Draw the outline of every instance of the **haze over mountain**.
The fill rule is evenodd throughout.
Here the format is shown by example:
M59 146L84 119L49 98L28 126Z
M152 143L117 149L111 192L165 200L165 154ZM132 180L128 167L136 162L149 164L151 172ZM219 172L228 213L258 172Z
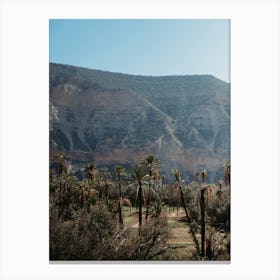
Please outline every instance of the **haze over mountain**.
M50 63L50 156L59 153L64 153L70 156L75 167L90 162L95 162L100 166L120 164L131 166L140 161L150 154L158 155L164 164L162 171L168 179L171 168L178 168L186 175L190 175L204 168L208 169L210 180L216 180L217 176L222 176L222 169L226 161L230 159L230 85L210 75L166 76L159 77L122 74L65 65Z

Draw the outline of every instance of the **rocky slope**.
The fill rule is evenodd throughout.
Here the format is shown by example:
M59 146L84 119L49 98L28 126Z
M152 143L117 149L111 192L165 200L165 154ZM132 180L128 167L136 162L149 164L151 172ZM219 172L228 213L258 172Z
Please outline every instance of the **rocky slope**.
M150 153L160 156L164 164L162 170L168 176L171 168L180 168L184 173L189 175L203 168L208 168L210 175L210 179L214 180L222 171L222 167L230 156L230 85L212 76L207 75L151 77L121 74L50 63L50 155L63 152L70 155L75 165L82 164L89 162L95 162L101 165L113 165L118 163L128 165L132 165L141 160Z

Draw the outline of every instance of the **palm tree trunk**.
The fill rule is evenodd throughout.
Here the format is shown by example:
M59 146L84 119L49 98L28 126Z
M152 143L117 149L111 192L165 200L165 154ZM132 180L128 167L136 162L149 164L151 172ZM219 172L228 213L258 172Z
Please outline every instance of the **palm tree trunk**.
M109 199L108 190L108 186L106 182L105 184L105 198L107 206L109 205Z
M120 225L123 225L122 208L122 194L121 187L120 178L120 174L118 174L119 191L119 221Z
M149 209L150 199L150 187L149 185L148 196L147 200L146 213L145 220L147 221L149 213Z
M142 185L143 184L139 183L139 227L141 227L142 223Z
M149 181L148 199L147 197L146 213L145 219L147 222L148 217L150 200L150 192L151 184ZM152 171L150 168L149 172L149 176L151 180L152 175Z
M191 223L191 220L188 209L185 202L183 192L181 185L179 185L180 193L181 197L181 201L184 209L185 211L186 216L189 224Z
M183 192L181 185L180 183L179 186L181 196L181 200L183 205L183 209L184 208L188 223L190 226L191 228L191 220L188 208L187 208L184 197ZM200 250L199 249L199 243L196 237L195 233L192 229L190 230L192 237L192 238L195 244L197 253L199 255Z
M122 225L123 225L122 209L122 201L120 198L119 203L119 224Z
M204 257L205 255L205 198L204 194L205 190L201 190L200 204L201 212L201 256Z

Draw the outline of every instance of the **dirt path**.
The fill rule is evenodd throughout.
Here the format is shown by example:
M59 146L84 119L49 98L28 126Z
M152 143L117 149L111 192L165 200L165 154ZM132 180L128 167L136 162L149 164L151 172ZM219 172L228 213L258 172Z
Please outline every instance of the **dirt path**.
M186 260L191 258L192 254L192 253L195 249L191 235L189 232L189 227L186 222L185 219L185 214L183 209L178 210L178 216L176 210L173 212L168 213L168 221L170 229L171 234L167 242L170 245L174 248L176 248L176 254L178 257L178 259L182 259Z
M170 211L166 214L168 214L168 222L170 230L170 236L168 239L167 244L171 246L175 249L177 258L183 260L187 260L191 258L192 253L195 249L192 238L189 232L189 227L185 220L185 214L183 209L179 209L178 214L176 208L175 211ZM138 228L138 212L134 208L131 215L125 215L124 222L129 225L133 228ZM142 211L145 213L145 210Z

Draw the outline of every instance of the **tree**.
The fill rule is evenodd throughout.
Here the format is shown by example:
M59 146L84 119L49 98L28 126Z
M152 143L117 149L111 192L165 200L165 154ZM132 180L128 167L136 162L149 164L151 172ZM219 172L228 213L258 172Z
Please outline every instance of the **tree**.
M178 185L181 197L181 201L184 209L185 211L186 216L189 224L191 223L191 220L188 208L187 209L186 203L184 197L183 190L181 184L181 177L180 173L178 169L174 169L176 170L172 170L172 172L176 180L177 184Z
M206 179L208 176L207 169L203 169L205 170L202 170L201 174L202 182L203 183L205 183Z
M156 175L156 172L161 163L160 160L153 155L148 155L150 156L147 156L142 164L148 169L149 173L149 183L148 194L147 198L146 211L145 220L147 221L149 213L150 202L151 198L151 186L153 183L153 187L154 189L153 176L155 173Z
M77 190L76 188L77 195L76 193L77 199L78 204L79 202L80 208L83 208L85 206L88 199L88 194L89 192L88 185L87 181L82 181L81 183L80 181L78 185L77 183Z
M195 180L198 184L199 182L199 174L200 176L199 172L197 172L194 174Z
M206 209L209 205L209 202L212 198L213 193L211 187L212 186L206 185L208 186L203 185L200 191L199 202L201 217L201 257L204 258L205 256L205 234L206 216Z
M225 183L229 186L230 186L231 176L231 172L230 161L227 161L227 162L224 168L224 173Z
M143 193L142 186L145 179L148 175L147 176L147 171L145 167L146 166L140 165L136 165L134 168L134 177L138 184L138 196L137 196L139 203L139 227L141 227L142 223L142 207Z
M109 188L111 184L111 182L109 181L111 177L111 175L107 168L102 168L101 171L101 175L104 182L105 192L105 198L107 206L109 205Z
M92 164L94 163L87 165L84 169L86 177L89 181L93 181L95 179L97 172L96 168L96 164Z
M190 226L190 228L192 223L188 208L185 201L183 191L181 184L181 182L182 182L180 173L178 169L174 169L176 170L172 170L172 172L176 180L177 184L178 185L181 196L181 200L183 207L184 208L188 223ZM199 244L197 238L196 238L194 230L191 229L191 233L193 240L195 244L197 253L199 254Z
M54 164L55 162L58 166L58 174L68 173L68 163L67 163L70 159L70 157L63 154L59 154L54 157Z
M125 173L125 169L121 166L117 165L116 167L115 165L115 173L117 177L118 181L119 195L119 222L122 226L123 225L122 208L122 197L121 180L121 175L124 175Z

